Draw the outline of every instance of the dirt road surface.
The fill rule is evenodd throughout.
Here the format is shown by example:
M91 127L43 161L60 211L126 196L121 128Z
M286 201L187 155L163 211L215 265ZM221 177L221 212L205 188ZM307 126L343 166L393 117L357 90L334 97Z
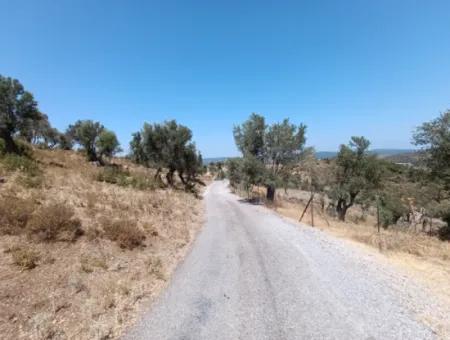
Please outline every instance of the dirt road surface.
M168 288L124 339L190 339L194 340L203 339L383 339L433 339L438 337L426 321L440 311L439 306L418 286L407 277L397 272L393 268L380 263L376 256L348 244L312 227L293 224L263 207L247 203L230 193L226 182L215 182L208 188L205 198L207 212L205 225L186 260L177 270Z

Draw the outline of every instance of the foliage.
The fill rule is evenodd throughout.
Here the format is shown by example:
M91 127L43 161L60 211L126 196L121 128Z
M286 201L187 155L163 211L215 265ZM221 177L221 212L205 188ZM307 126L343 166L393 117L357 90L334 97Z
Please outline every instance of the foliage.
M226 174L223 167L224 167L224 164L222 162L218 162L216 163L212 162L208 164L208 170L211 175L217 180L222 180L226 178Z
M233 132L236 145L243 155L245 157L250 155L262 160L264 158L265 148L265 142L266 126L264 117L255 113L252 113L248 120L241 125L235 126Z
M241 125L234 128L234 136L236 145L242 153L247 165L253 165L258 172L257 176L253 173L247 171L247 175L243 176L243 180L251 179L252 182L245 183L247 187L253 185L256 178L258 182L267 187L267 197L270 201L274 201L276 187L285 180L289 171L284 171L298 161L304 149L306 139L305 135L306 129L305 125L296 126L291 124L287 118L281 122L266 126L264 117L253 113L246 122Z
M340 219L344 221L348 209L356 203L356 200L361 193L366 195L380 187L383 171L381 164L374 155L369 155L368 150L370 142L363 137L352 137L348 146L342 144L336 160L335 178L330 191L330 197L336 202L336 211Z
M34 159L18 154L9 153L2 156L0 154L0 166L7 171L19 171L19 175L17 178L18 182L24 186L30 188L35 188L40 187L43 182L43 173L38 164ZM25 154L29 151L22 151L26 149L22 147L20 142L17 146L21 150L21 154Z
M99 181L126 187L129 186L141 190L153 190L158 188L158 184L154 178L149 178L148 176L137 174L132 174L128 171L123 169L119 166L113 165L107 165L98 172L96 179Z
M423 123L416 131L414 135L414 140L415 144L423 148L424 161L430 171L430 176L433 181L439 183L439 187L443 188L445 192L443 193L438 187L439 199L440 202L442 198L442 194L444 194L444 198L449 198L450 185L450 109L437 118L429 122ZM450 207L447 209L441 209L440 215L447 223L447 228L450 229Z
M251 155L247 155L242 161L240 170L242 178L242 183L245 190L249 193L253 186L263 185L265 181L266 170L264 164L258 160L256 156Z
M4 141L6 153L18 153L19 151L13 139L16 133L24 134L31 124L35 123L43 119L43 115L38 111L38 105L33 96L30 92L26 91L22 85L18 80L7 77L0 76L0 137Z
M386 228L390 225L396 224L398 220L409 212L408 208L405 205L402 201L400 197L399 197L394 193L387 194L385 193L379 197L380 211L380 221L383 227Z
M243 160L240 158L231 158L226 161L226 165L227 171L226 175L229 180L231 186L235 188L242 182L242 174L241 169Z
M115 133L109 130L103 129L105 130L101 131L96 142L96 146L100 157L112 157L117 153L122 151L120 144L117 138Z
M119 143L116 136L113 131L106 130L104 126L98 122L95 122L91 120L79 120L74 124L69 126L66 133L67 136L82 147L89 161L96 161L103 165L103 156L111 157L116 153L120 151Z
M177 171L180 179L187 188L191 188L193 184L197 181L197 175L203 171L202 159L201 155L197 152L195 145L192 141L192 133L190 129L173 120L160 124L152 124L145 123L141 131L133 134L133 138L130 144L131 154L131 159L140 164L147 166L153 166L158 169L156 177L159 176L163 168L169 169L166 175L167 182L170 186L174 186L174 175Z
M416 145L423 147L424 154L423 154L425 163L431 171L431 175L435 178L437 178L445 184L446 189L450 189L450 110L449 110L430 122L423 123L416 131L413 137Z

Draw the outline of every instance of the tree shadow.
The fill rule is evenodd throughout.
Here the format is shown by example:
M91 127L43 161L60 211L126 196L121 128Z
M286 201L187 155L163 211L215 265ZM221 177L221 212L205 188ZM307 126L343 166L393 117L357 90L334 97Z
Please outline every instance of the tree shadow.
M440 240L445 241L450 241L450 226L443 226L445 227L441 227L438 231L438 236Z
M238 200L241 203L253 205L263 205L265 204L264 200L258 197L253 197L251 198L242 198Z

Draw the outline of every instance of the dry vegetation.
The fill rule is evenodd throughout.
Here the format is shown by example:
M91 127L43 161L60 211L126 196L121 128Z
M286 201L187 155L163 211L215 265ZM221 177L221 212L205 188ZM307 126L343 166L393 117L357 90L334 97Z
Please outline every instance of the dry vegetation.
M419 228L415 230L392 226L388 229L381 228L380 233L377 232L375 214L365 212L357 205L351 208L348 213L348 222L342 222L329 216L322 208L320 197L316 197L314 205L314 226L339 237L352 241L362 246L369 246L368 250L375 249L386 255L390 262L411 273L430 287L450 303L450 243L428 235ZM305 191L289 189L285 192L280 189L275 203L268 206L280 214L293 220L298 221L310 197L310 193ZM254 198L264 202L264 188L255 188L252 194ZM312 219L310 210L308 208L302 222L311 225ZM247 196L242 191L241 196Z
M96 339L117 338L134 319L139 308L145 306L160 290L186 251L201 223L201 202L190 193L175 189L159 189L160 183L154 183L151 171L131 164L124 160L114 160L120 166L109 168L99 168L85 161L83 156L71 151L54 151L34 150L34 161L16 156L6 156L0 162L0 265L0 335L6 339Z

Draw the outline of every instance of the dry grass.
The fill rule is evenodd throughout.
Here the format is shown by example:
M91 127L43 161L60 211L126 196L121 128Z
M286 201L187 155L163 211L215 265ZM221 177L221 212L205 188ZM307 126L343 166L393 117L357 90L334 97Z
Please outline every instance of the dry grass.
M21 170L5 169L0 165L1 176L6 176L6 182L0 184L0 250L7 253L0 257L0 334L3 339L38 339L49 338L92 339L118 338L123 331L137 317L139 309L145 308L164 286L167 279L186 252L201 224L202 212L201 201L182 191L146 188L142 190L131 185L120 185L97 181L98 173L103 170L85 162L83 157L75 152L35 150L35 156L44 179L42 186L30 187L18 184L18 178L22 175ZM137 167L124 160L116 160L134 177L153 177L153 171L141 167Z
M84 233L81 228L81 222L78 218L74 217L74 209L62 203L52 203L49 205L38 208L33 214L27 224L28 235L38 241L64 241L71 242L75 240Z
M10 253L12 257L13 263L19 267L24 270L28 270L33 269L37 266L37 262L39 261L40 257L39 253L34 250L33 248L28 245L23 245L21 246L14 246L6 250L5 253Z
M137 222L135 220L127 219L111 220L104 217L102 225L105 236L112 241L115 241L122 248L131 250L135 248L143 245L146 238L145 233L137 226Z
M421 282L445 302L450 304L450 242L441 241L436 237L432 237L422 232L397 229L392 227L386 230L382 229L378 234L376 226L376 219L370 215L363 215L360 207L355 207L350 210L347 222L341 222L329 216L326 212L321 210L320 200L314 204L314 226L333 235L362 248L366 251L371 252L375 255L395 266L401 271ZM298 221L309 198L309 193L305 192L284 193L280 191L275 205L269 207L294 221ZM313 219L309 209L301 222L311 225ZM257 191L254 195L259 196L263 193Z
M348 238L361 243L368 245L386 253L404 253L432 261L443 261L450 265L450 243L439 240L437 237L432 237L422 232L418 232L399 229L395 227L391 227L386 230L382 228L379 234L377 231L375 217L369 215L362 218L360 211L356 208L349 212L349 222L341 222L329 216L320 210L320 205L315 203L314 223L315 227L331 232L339 237ZM294 203L281 199L277 203L275 210L282 215L298 220L305 206L304 202L298 203ZM308 210L303 219L303 223L310 224L312 223L310 210Z
M9 195L0 196L0 234L13 235L18 235L24 232L27 224L30 219L35 207L33 202L31 200L19 198L15 196Z

